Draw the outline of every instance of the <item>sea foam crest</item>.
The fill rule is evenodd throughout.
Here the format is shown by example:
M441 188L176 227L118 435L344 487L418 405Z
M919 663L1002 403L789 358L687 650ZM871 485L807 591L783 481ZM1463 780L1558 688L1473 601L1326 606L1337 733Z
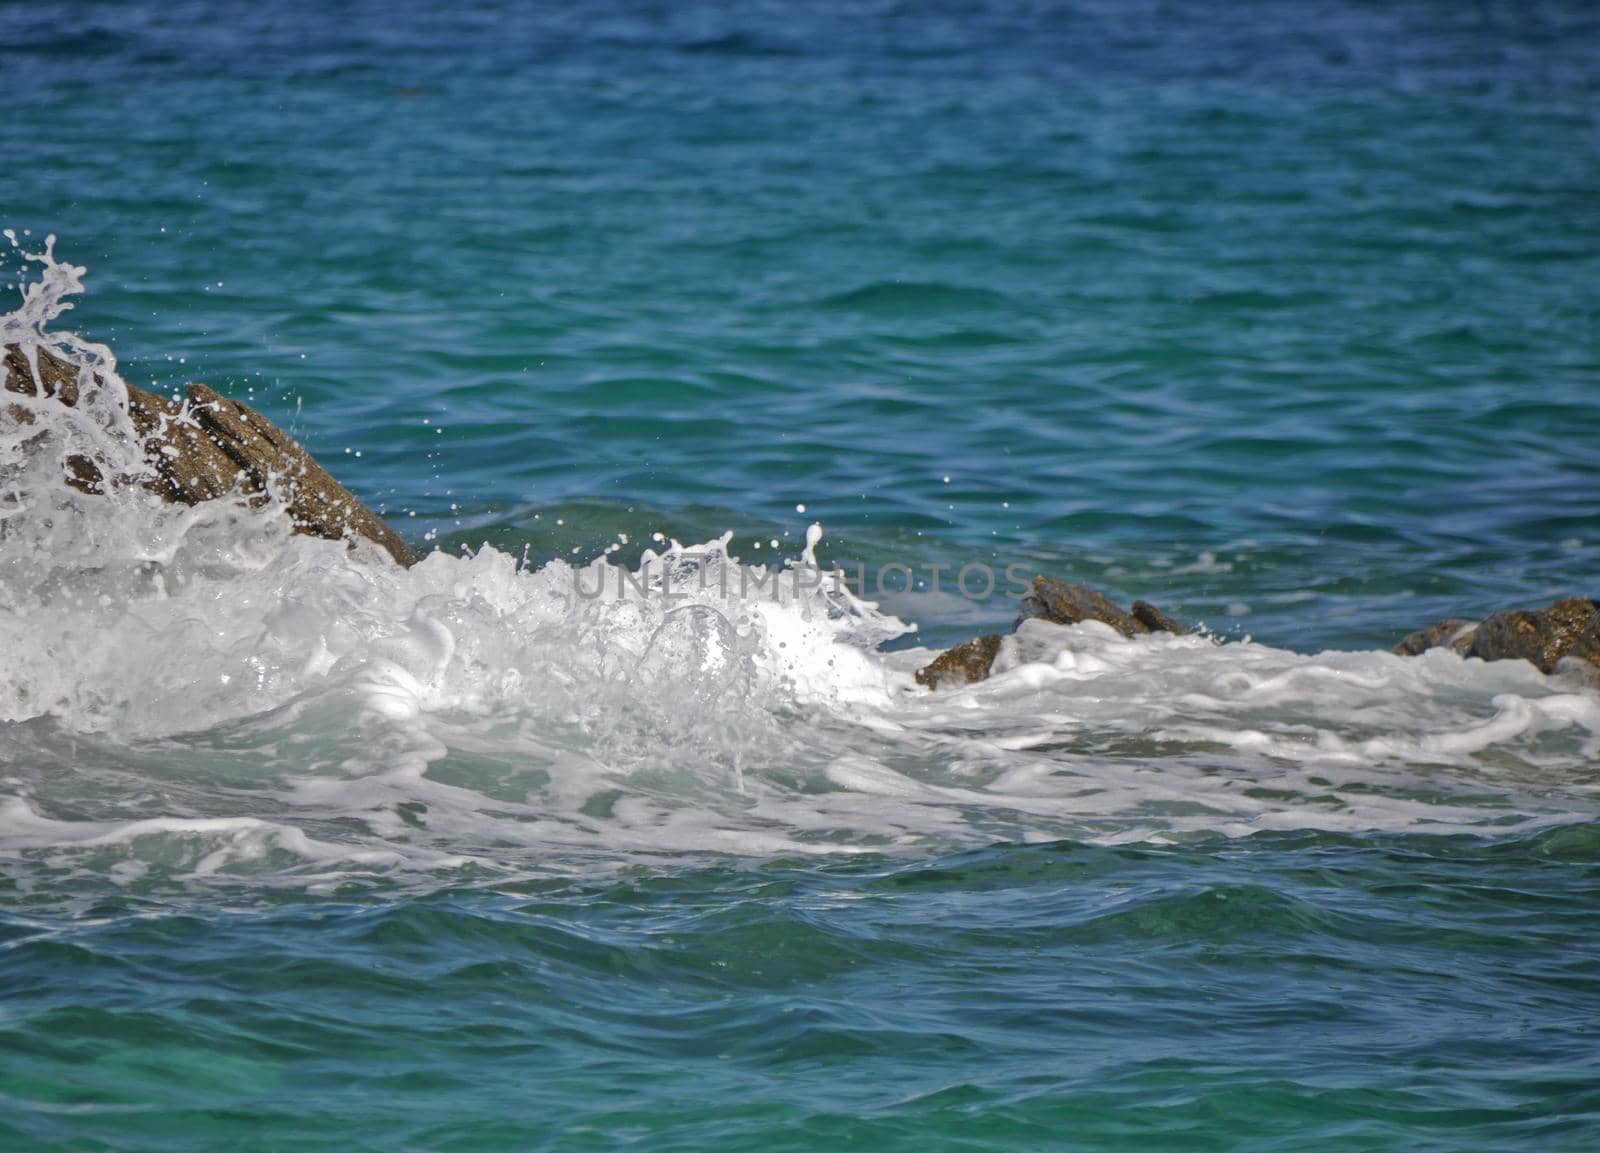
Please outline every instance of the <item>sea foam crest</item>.
M1600 752L1600 704L1576 685L1515 662L1488 665L1439 651L1410 660L1379 652L1300 655L1262 645L1163 635L1126 640L1100 625L1024 625L1013 664L982 685L928 694L911 680L927 650L880 651L908 626L832 581L816 562L817 525L799 555L758 566L733 555L730 535L695 547L669 541L632 563L528 564L497 548L429 556L409 570L353 554L343 543L290 535L285 517L232 500L171 506L134 484L92 496L62 484L60 452L90 447L135 468L111 350L48 328L82 286L83 270L57 261L48 243L19 309L0 320L7 342L44 349L78 367L82 402L70 411L46 396L18 398L33 420L3 425L0 494L0 854L131 884L209 883L237 875L316 885L465 868L510 872L670 854L895 851L997 840L1157 840L1281 829L1503 831L1595 816L1587 773Z

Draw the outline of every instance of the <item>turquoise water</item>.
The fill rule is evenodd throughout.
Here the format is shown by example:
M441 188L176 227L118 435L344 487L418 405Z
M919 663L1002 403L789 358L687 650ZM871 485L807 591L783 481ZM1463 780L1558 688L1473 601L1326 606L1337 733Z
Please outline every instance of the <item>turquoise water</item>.
M276 418L433 558L408 574L377 568L253 513L86 501L56 492L7 437L0 471L0 1149L1586 1149L1600 1146L1600 701L1576 680L1436 653L1409 663L1377 651L1431 620L1595 592L1600 552L1600 18L1587 5L1481 3L576 5L557 11L301 2L254 6L22 3L0 7L0 226L86 270L86 290L49 328L109 344L128 383L165 388L203 379ZM1154 601L1212 636L1124 642L1088 628L1025 633L1021 666L973 690L927 695L909 677L934 649L1011 621L1009 590L952 591L956 569L1018 565ZM775 560L862 572L874 607L839 593L703 595L684 611L652 598L574 598L578 575L646 574L731 531L706 565L739 581ZM0 277L37 283L44 269L4 244Z
M411 901L281 901L250 909L175 910L128 898L108 900L67 935L12 936L5 990L30 1020L8 1030L9 1148L117 1148L869 1148L1585 1148L1594 1135L1596 998L1591 940L1599 874L1593 828L1496 845L1291 836L1191 849L1000 846L919 863L650 869L611 882L530 881L492 893L451 887Z

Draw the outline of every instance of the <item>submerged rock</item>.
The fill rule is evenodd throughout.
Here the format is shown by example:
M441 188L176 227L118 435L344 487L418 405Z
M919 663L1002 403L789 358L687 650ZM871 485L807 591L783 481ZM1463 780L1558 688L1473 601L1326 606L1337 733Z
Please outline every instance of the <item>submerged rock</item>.
M1035 577L1021 602L1019 614L1012 626L1013 633L1027 619L1042 619L1057 624L1068 625L1094 620L1108 625L1126 637L1159 632L1187 635L1187 629L1155 606L1141 600L1133 602L1132 611L1126 611L1102 594L1094 590L1041 575Z
M1418 655L1430 649L1449 646L1464 655L1471 645L1476 623L1471 621L1451 618L1408 634L1392 651L1400 655Z
M1023 620L1042 619L1054 623L1068 625L1088 620L1101 621L1126 637L1151 632L1147 625L1097 591L1044 576L1036 576L1021 601L1019 614L1013 625L1013 633Z
M1475 629L1469 654L1487 660L1526 659L1547 673L1552 672L1563 658L1578 655L1580 639L1584 637L1597 612L1597 605L1587 598L1575 597L1560 601L1543 610L1510 610L1491 614Z
M264 503L269 486L281 495L295 531L328 539L363 538L380 545L397 563L408 567L420 558L399 535L338 482L286 433L248 405L222 396L203 384L191 385L183 402L128 386L128 413L154 476L145 485L169 501L192 504L241 491ZM37 369L18 345L4 349L4 388L16 394L53 397L67 407L76 406L80 398L78 368L40 348L33 351ZM66 460L66 483L84 493L99 494L121 479L105 477L104 464L76 454ZM19 405L10 405L6 413L20 424L32 424L35 415Z
M999 634L988 634L960 644L945 652L914 674L916 681L934 690L942 684L960 685L979 682L988 678L992 664L1000 649L1002 638Z
M1106 624L1127 638L1160 631L1185 636L1189 630L1146 601L1135 601L1130 613L1097 591L1044 576L1036 576L1021 601L1020 611L1012 626L1013 633L1026 620L1039 619L1066 626L1091 620ZM969 684L988 679L1002 639L1000 635L981 636L947 651L915 674L915 679L933 690L943 683Z
M1447 645L1462 655L1487 660L1525 659L1546 673L1554 672L1564 659L1582 660L1600 669L1600 605L1587 597L1572 597L1540 610L1506 610L1493 613L1477 624L1459 620L1448 620L1407 635L1393 651L1402 655L1415 655L1432 648Z
M1540 610L1509 610L1492 614L1480 622L1452 618L1410 633L1392 651L1410 657L1435 648L1448 647L1462 656L1489 660L1526 659L1546 674L1575 666L1600 685L1600 603L1585 597L1572 597ZM1106 624L1127 638L1161 631L1183 636L1189 630L1148 602L1135 601L1128 612L1097 591L1044 576L1035 577L1023 599L1012 631L1031 618L1069 625L1091 620ZM915 674L916 680L933 690L943 684L967 684L986 680L1000 649L1001 637L994 635L975 638L944 653Z
M1568 658L1586 662L1596 674L1600 674L1600 611L1597 611L1576 639L1571 651L1567 654Z
M1190 630L1150 603L1142 600L1135 600L1131 606L1132 615L1152 632L1163 632L1180 636L1189 635Z

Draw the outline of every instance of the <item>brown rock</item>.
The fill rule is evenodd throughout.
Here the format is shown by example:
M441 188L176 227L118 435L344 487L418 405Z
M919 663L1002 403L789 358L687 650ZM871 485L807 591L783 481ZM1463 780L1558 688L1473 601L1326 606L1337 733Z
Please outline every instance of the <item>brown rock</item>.
M1095 590L1040 575L1034 579L1022 601L1013 632L1026 620L1039 619L1066 625L1093 619L1107 624L1128 637L1162 631L1186 636L1186 628L1154 606L1144 601L1135 601L1131 614ZM916 680L932 689L943 683L972 683L987 679L1002 639L997 634L979 637L950 649L915 674Z
M1190 630L1150 603L1142 600L1135 600L1131 606L1131 614L1152 632L1165 632L1180 636L1188 635Z
M1013 626L1013 631L1027 619L1042 619L1058 624L1069 625L1092 619L1105 623L1126 637L1148 633L1153 630L1144 621L1124 610L1102 594L1085 586L1070 584L1045 576L1036 576L1022 599L1018 616Z
M1476 627L1473 622L1452 618L1413 632L1407 635L1392 651L1399 655L1414 656L1433 648L1449 646L1464 655L1470 648L1473 637L1472 630Z
M1581 642L1587 643L1597 610L1596 604L1587 598L1574 597L1556 603L1544 610L1509 610L1492 614L1479 625L1473 636L1469 654L1486 660L1527 659L1546 673L1554 671L1556 664L1564 657L1577 654Z
M51 397L67 407L75 406L79 397L78 369L39 349L35 354L37 374L20 346L5 346L0 363L0 382L5 389L21 395ZM103 478L99 468L87 457L76 454L67 458L65 480L68 485L85 493L98 494L103 492ZM21 425L35 424L35 414L21 404L6 405L6 415Z
M1577 638L1571 650L1566 656L1588 662L1595 670L1600 671L1600 612L1596 612L1590 619L1583 631Z
M287 434L251 407L198 384L189 387L186 404L129 385L129 415L157 477L148 485L166 500L192 504L241 491L264 503L269 485L282 494L295 531L330 539L359 536L377 543L404 567L420 559L408 544L329 474ZM37 375L19 346L4 349L4 388L18 394L51 396L70 407L79 400L78 369L42 350L37 350ZM105 480L96 462L76 456L68 460L67 483L88 493L102 493ZM14 404L7 411L21 423L32 423L33 414Z
M225 496L244 480L239 466L204 430L195 412L186 412L185 406L172 398L129 387L129 414L143 444L146 458L158 475L148 485L166 500L190 505ZM245 483L245 491L260 492L260 483Z
M392 529L331 476L303 448L269 420L245 404L223 397L203 384L190 386L189 404L207 438L227 456L246 479L246 487L263 492L274 479L284 487L288 512L297 531L334 540L353 534L376 542L404 567L420 559L408 544Z
M992 663L999 651L1002 639L997 633L981 636L952 648L915 673L915 681L935 690L942 684L960 685L979 682L989 678Z
M38 373L36 378L22 349L15 344L4 348L3 366L5 371L4 386L7 390L24 395L40 395L57 398L63 404L70 407L76 404L78 397L78 373L75 367L41 350L36 353Z

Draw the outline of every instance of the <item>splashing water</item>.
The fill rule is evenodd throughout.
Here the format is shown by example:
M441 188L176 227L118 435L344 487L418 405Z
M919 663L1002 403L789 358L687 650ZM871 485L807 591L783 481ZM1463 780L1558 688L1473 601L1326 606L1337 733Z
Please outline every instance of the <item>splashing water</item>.
M911 680L927 650L878 651L908 626L847 592L817 566L818 524L798 557L758 566L731 555L731 534L694 549L673 541L637 562L527 565L490 546L459 556L436 552L409 571L353 554L341 543L289 536L283 516L233 500L172 507L135 485L92 496L61 484L62 458L86 450L130 475L139 469L126 419L126 391L109 348L47 329L82 288L83 269L55 260L52 241L27 259L42 270L0 329L33 362L40 347L78 367L79 403L71 409L46 396L6 396L13 415L0 436L0 765L0 854L41 869L159 888L248 878L317 887L484 870L511 874L685 853L777 854L923 850L997 840L1163 840L1274 829L1504 831L1594 816L1593 766L1600 747L1600 701L1577 685L1518 663L1487 665L1438 651L1410 661L1378 652L1299 655L1255 644L1160 636L1124 640L1101 626L1028 623L1017 635L1009 669L979 687L928 694Z
M1 233L27 264L40 265L39 280L22 284L22 306L0 318L0 348L16 349L33 384L32 390L6 393L6 419L0 423L0 535L17 529L16 517L23 509L34 509L36 519L48 523L86 511L60 481L71 473L69 463L75 456L106 462L116 474L134 479L147 474L149 468L134 448L134 429L128 414L128 396L110 349L69 333L46 332L46 325L73 307L69 297L82 292L85 268L54 259L55 235L48 236L42 252L27 252L12 229ZM68 406L49 394L39 359L42 350L77 368L76 393ZM49 542L54 548L40 549L45 542L33 541L35 551L72 553L76 542L95 538L93 525L89 534L61 533ZM52 510L54 516L38 516L43 509ZM11 548L9 562L21 548Z

